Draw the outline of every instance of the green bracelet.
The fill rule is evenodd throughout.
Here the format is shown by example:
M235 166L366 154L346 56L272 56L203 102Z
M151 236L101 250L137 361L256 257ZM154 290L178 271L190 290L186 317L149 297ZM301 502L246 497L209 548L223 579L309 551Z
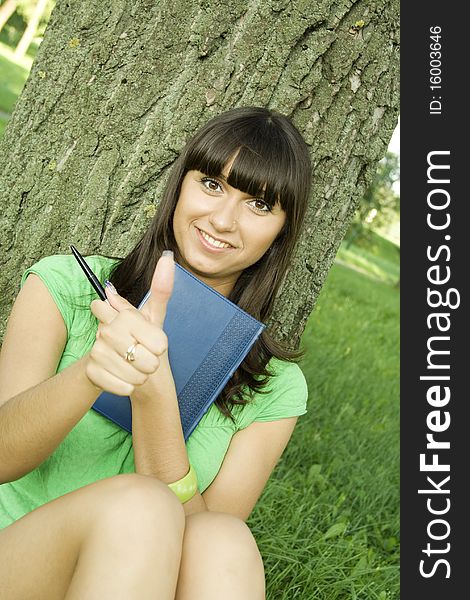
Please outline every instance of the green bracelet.
M192 465L190 463L190 470L184 477L177 481L173 483L168 484L168 487L172 490L182 503L184 503L191 499L197 492L197 478L196 473Z

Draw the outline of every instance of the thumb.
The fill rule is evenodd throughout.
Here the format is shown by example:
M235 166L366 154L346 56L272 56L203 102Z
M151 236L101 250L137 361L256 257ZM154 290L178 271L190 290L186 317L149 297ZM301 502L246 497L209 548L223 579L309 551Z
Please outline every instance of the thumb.
M149 298L142 308L142 313L153 323L162 328L166 315L167 305L173 291L175 266L173 255L172 251L164 251L157 263L152 279Z

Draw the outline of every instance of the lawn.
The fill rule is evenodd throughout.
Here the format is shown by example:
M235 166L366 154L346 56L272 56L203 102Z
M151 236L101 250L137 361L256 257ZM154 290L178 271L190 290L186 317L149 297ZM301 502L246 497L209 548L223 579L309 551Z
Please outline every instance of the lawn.
M359 271L370 275L375 278L395 285L399 280L399 247L392 242L370 230L368 239L359 242L350 246L345 242L342 243L337 256L337 261L354 267Z
M303 337L306 354L301 365L309 385L309 413L300 419L290 443L249 521L265 561L268 586L267 599L338 600L348 599L395 600L399 598L399 293L395 287L336 263L331 270ZM398 268L396 251L395 264L387 278ZM363 248L357 253L368 255Z

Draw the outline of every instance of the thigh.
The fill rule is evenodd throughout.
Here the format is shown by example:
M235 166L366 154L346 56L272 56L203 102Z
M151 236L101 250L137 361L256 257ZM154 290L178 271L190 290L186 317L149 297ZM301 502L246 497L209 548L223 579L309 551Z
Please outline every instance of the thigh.
M264 600L265 589L264 566L255 539L245 522L229 514L206 511L187 516L183 544L183 551L177 589L176 600L191 600L195 598L204 598L204 600L217 600L222 597L226 600L233 600L241 598L245 600Z
M117 498L129 498L128 505L133 506L139 511L134 491L144 490L145 494L165 495L164 485L151 478L133 474L116 476L96 482L65 495L34 510L0 532L0 600L63 600L75 569L81 546L95 525L110 507L115 507L116 513L121 511Z

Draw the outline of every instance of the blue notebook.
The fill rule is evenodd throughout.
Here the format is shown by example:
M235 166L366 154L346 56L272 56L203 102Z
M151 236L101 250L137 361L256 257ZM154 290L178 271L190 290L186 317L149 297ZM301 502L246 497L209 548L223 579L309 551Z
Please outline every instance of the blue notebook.
M175 383L184 437L188 438L204 414L216 399L251 348L265 326L220 294L202 282L176 263L173 293L169 301L163 328L168 337L169 349L169 360ZM107 392L102 392L95 402L92 408L129 432L132 432L132 416L130 399L126 396L120 396ZM149 291L138 306L139 310L150 296Z

